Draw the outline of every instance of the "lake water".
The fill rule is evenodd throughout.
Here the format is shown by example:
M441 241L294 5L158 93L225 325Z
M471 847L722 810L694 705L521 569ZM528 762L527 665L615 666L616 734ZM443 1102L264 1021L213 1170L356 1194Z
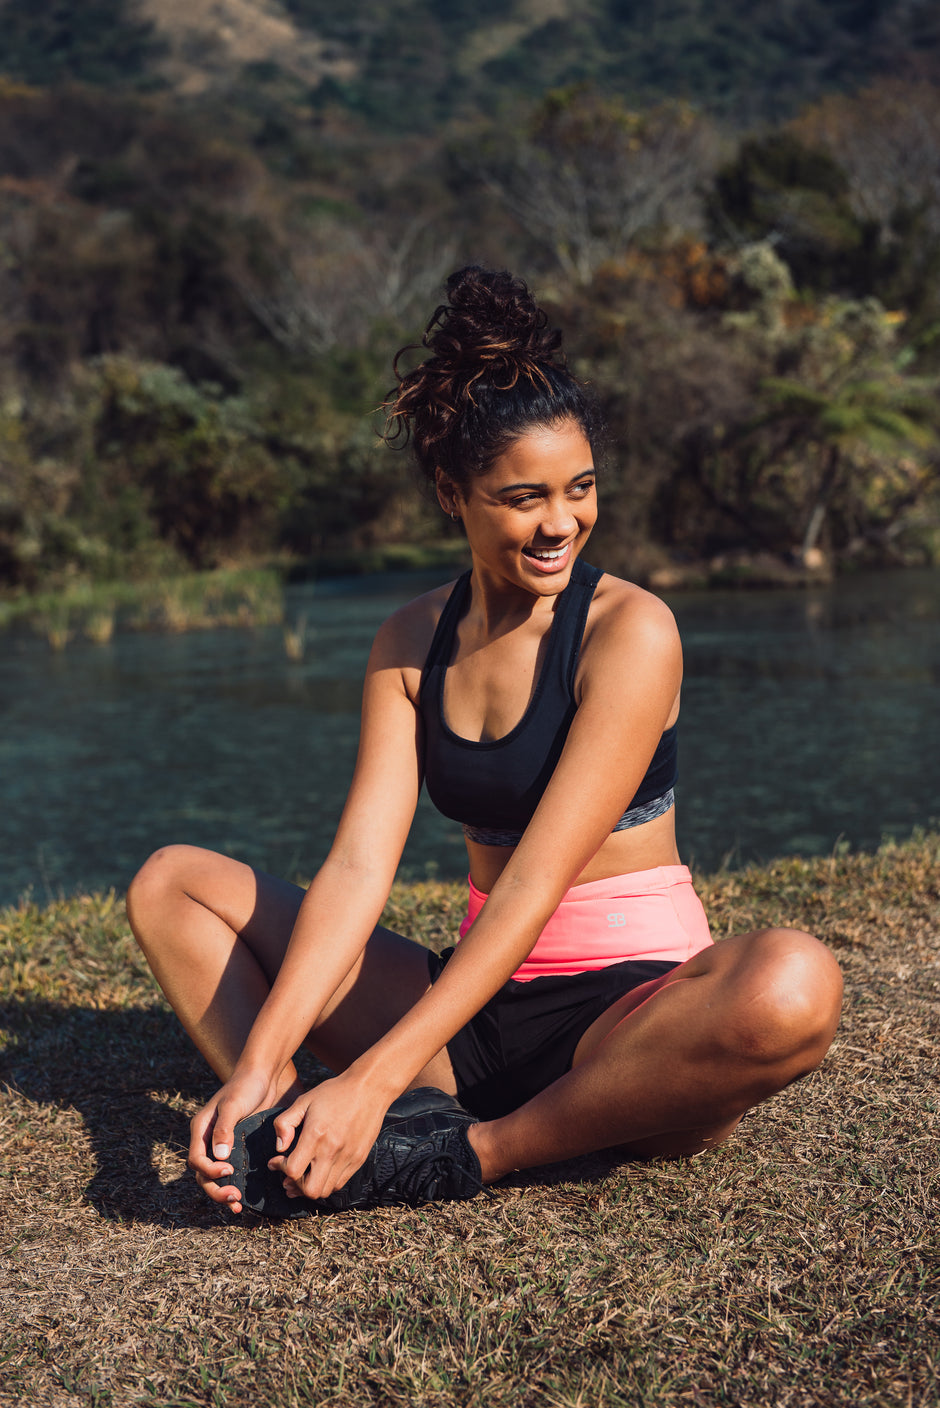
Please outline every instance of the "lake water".
M355 756L361 676L374 628L395 606L441 578L399 576L329 582L291 590L288 615L307 619L306 654L300 663L287 659L281 628L166 635L123 634L102 645L79 640L55 654L42 638L18 632L0 636L0 847L0 903L126 884L146 854L162 842L187 841L226 851L280 874L310 876L327 851ZM825 854L842 841L864 849L940 819L940 571L861 576L807 592L677 594L669 598L684 637L685 663L677 813L683 857L703 869L790 853ZM423 797L402 866L407 877L461 877L467 869L459 827L441 820Z

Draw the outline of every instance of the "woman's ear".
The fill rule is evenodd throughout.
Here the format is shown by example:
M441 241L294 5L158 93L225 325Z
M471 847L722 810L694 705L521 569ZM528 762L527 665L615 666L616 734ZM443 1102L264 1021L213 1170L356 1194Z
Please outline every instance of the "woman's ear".
M459 493L454 482L438 467L435 471L435 482L438 501L443 511L455 520L460 519L459 506Z

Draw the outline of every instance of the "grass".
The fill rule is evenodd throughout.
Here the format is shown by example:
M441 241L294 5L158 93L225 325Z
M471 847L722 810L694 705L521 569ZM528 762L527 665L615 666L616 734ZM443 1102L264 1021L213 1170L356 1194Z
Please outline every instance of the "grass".
M47 639L53 650L64 650L71 640L83 637L101 643L109 641L116 629L183 631L222 626L256 626L280 623L284 614L282 574L271 568L234 568L157 578L139 582L81 583L56 591L0 601L0 629L24 622Z
M286 560L272 567L235 567L150 577L139 581L79 582L57 589L0 598L0 630L24 624L46 638L52 650L64 650L71 641L83 638L106 644L117 629L185 631L228 626L256 627L281 623L284 617L284 581L312 580L319 576L463 568L467 551L463 539L426 544L401 544L323 555L307 562ZM291 659L303 659L307 642L303 623L289 623L285 630L285 651Z
M213 1081L174 1023L132 945L119 900L111 893L0 913L2 1212L0 1216L0 1404L85 1405L396 1405L585 1408L648 1405L925 1405L940 1402L940 1116L937 1052L940 1033L940 836L928 835L869 854L794 860L700 880L717 939L766 921L811 927L834 947L846 974L845 1020L824 1067L750 1115L727 1147L689 1161L622 1164L606 1154L509 1179L491 1198L421 1210L381 1210L269 1225L248 1215L237 1221L200 1198L184 1166L188 1116L212 1091ZM437 948L452 934L460 913L460 888L431 882L395 890L385 920Z

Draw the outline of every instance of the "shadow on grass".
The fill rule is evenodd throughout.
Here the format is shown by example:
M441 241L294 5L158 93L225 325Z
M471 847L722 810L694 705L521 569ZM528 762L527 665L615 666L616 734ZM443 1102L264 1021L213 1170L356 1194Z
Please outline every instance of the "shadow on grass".
M0 1024L8 1033L8 1044L0 1057L0 1080L12 1093L41 1106L75 1109L83 1119L97 1167L84 1195L104 1218L178 1226L205 1226L227 1215L202 1199L188 1170L167 1182L161 1179L158 1166L172 1164L167 1149L184 1159L189 1140L189 1116L172 1106L178 1101L205 1101L218 1085L172 1014L158 1004L121 1010L99 1010L45 1001L8 1002L0 1010ZM59 1161L88 1154L69 1149L66 1132L55 1146Z
M0 1008L0 1028L7 1031L9 1043L0 1056L0 1084L39 1107L76 1110L82 1118L97 1168L83 1194L102 1217L112 1220L178 1227L207 1227L230 1221L230 1214L203 1198L187 1168L168 1180L165 1175L177 1157L184 1162L189 1141L189 1116L174 1105L208 1100L219 1084L172 1014L160 1004L116 1010L101 1010L45 1001L13 1001ZM500 1186L508 1189L575 1181L586 1185L606 1177L623 1158L612 1150L508 1176ZM69 1151L66 1133L52 1145L54 1159L87 1158L87 1151ZM298 1061L308 1085L327 1074L315 1061ZM241 1221L253 1226L256 1220L248 1214ZM55 1168L49 1168L50 1183L56 1180ZM43 1169L34 1170L42 1183Z

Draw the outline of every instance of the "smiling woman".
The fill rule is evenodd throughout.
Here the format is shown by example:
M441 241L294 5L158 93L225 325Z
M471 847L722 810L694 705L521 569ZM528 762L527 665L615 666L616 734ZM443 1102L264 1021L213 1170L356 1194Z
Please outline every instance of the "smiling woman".
M468 1196L509 1172L616 1145L629 1157L696 1152L724 1141L746 1110L819 1063L838 1024L842 980L833 958L807 933L773 928L715 943L676 844L673 815L682 649L671 613L657 597L586 564L581 554L596 520L596 412L560 356L560 341L521 280L472 267L453 275L422 342L429 355L400 381L388 404L390 437L411 445L445 512L463 520L473 563L467 574L396 611L376 636L366 676L358 761L333 847L307 893L233 860L191 847L171 847L152 856L129 889L128 907L133 928L168 999L224 1085L193 1120L190 1163L212 1200L273 1215ZM454 947L439 957L378 926L424 781L441 812L464 825L470 872L468 909ZM303 1043L338 1074L304 1092L292 1058Z
M491 559L495 573L505 572L529 590L539 590L538 577L552 578L546 589L554 593L565 583L575 558L586 541L598 517L592 449L581 427L573 420L563 420L549 427L530 429L501 455L492 469L474 479L471 494L439 470L436 477L438 497L445 510L462 519L474 557L484 571L484 563Z

